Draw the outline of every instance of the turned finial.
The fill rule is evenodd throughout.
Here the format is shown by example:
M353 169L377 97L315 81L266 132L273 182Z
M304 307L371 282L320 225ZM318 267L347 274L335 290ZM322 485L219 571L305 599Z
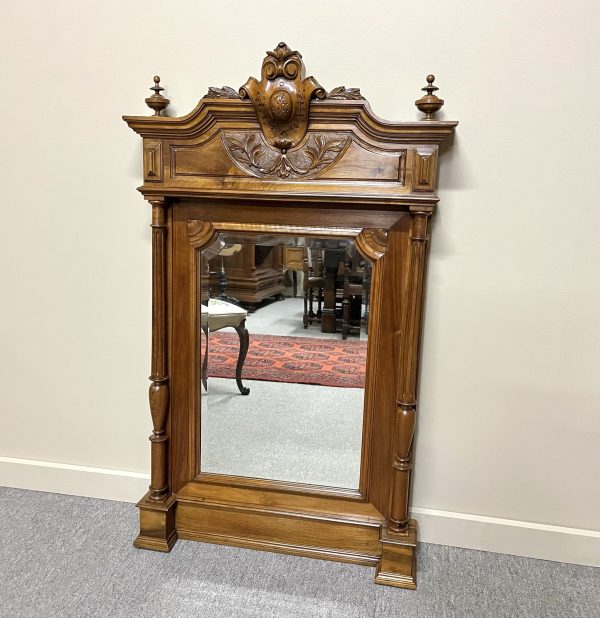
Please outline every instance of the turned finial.
M426 86L421 89L428 93L414 103L419 110L425 114L424 120L434 120L434 114L441 109L444 104L444 100L441 99L432 93L440 89L433 84L435 77L432 73L426 77L427 82Z
M160 76L154 76L154 86L149 89L154 91L153 95L145 99L145 103L152 109L154 110L155 115L160 115L162 111L167 107L170 101L164 97L160 93L165 89L160 86Z

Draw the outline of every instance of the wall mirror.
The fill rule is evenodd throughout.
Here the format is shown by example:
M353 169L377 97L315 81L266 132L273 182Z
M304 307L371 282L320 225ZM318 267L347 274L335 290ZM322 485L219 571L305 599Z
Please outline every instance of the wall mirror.
M224 234L202 252L200 263L200 309L202 386L200 399L201 471L326 486L358 489L359 485L367 347L371 262L359 252L352 238L230 233Z
M374 566L376 583L408 588L416 587L417 522L410 515L410 486L417 405L422 317L431 216L435 213L439 145L453 133L457 123L435 119L442 104L431 74L416 104L422 119L409 122L387 122L374 115L358 88L335 87L328 91L306 74L302 55L280 42L263 60L260 80L252 77L238 89L213 86L187 116L171 117L158 75L146 101L154 115L123 117L130 127L143 138L143 184L139 189L152 208L152 350L149 398L151 418L151 484L139 503L140 530L135 547L168 552L179 538Z

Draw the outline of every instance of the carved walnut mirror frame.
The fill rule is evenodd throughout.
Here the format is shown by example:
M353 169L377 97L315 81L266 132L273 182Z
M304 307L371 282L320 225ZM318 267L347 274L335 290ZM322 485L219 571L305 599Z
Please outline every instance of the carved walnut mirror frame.
M189 115L176 118L161 115L169 101L162 96L158 76L147 103L156 113L149 117L123 117L130 127L143 138L144 183L139 189L152 206L153 314L150 404L152 418L150 491L139 501L140 531L134 546L168 552L178 538L197 540L376 566L375 582L409 588L416 587L414 552L418 525L409 516L409 493L417 399L420 337L430 219L438 200L435 192L438 146L452 134L457 123L433 119L441 105L431 75L417 106L426 116L416 122L392 123L377 118L357 89L338 87L328 93L311 77L306 78L301 56L282 43L263 60L261 82L251 78L238 92L230 88L212 88ZM205 473L200 470L200 370L198 268L201 250L226 232L353 238L359 251L373 263L360 481L358 490Z

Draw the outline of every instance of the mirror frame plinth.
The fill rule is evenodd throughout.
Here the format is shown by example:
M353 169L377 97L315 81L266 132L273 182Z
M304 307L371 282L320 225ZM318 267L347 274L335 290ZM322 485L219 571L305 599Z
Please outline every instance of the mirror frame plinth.
M416 558L415 554L418 534L417 520L410 519L405 533L391 533L387 527L382 527L380 540L382 548L381 556L376 569L375 583L409 589L416 589Z
M152 499L149 491L137 504L140 515L140 532L132 544L137 548L166 552L170 551L178 539L175 518L175 513L177 505L176 496L173 494L163 501Z

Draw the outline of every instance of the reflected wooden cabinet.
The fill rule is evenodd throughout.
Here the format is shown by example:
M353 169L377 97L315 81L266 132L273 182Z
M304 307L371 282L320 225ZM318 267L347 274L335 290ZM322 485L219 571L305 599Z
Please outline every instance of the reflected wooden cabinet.
M240 251L232 255L223 257L219 256L213 258L211 270L211 286L214 290L219 288L219 282L218 273L222 267L226 275L226 289L227 295L233 297L246 305L252 305L258 303L266 298L278 296L284 291L284 284L282 250L278 247L268 246L252 243L244 243L241 247Z
M376 566L375 582L408 588L416 587L415 554L417 522L408 515L418 392L419 358L430 222L438 201L435 191L439 145L453 133L457 122L434 119L442 104L430 75L417 106L426 116L415 122L386 122L375 116L357 88L336 87L328 92L312 77L306 77L302 57L282 43L264 57L260 81L251 77L240 89L211 87L193 111L182 117L163 116L167 104L158 76L147 100L155 115L123 118L143 139L144 183L139 189L152 208L153 310L150 406L153 428L151 438L151 481L149 491L139 502L140 530L134 546L168 552L179 538ZM243 383L254 383L245 397L217 373L217 363L237 343L223 331L202 333L200 316L207 301L205 264L231 243L242 244L243 250L225 260L230 295L253 301L282 288L282 267L298 263L289 247L298 242L359 252L369 267L368 329L349 330L346 341L337 333L302 327L301 298L271 304L278 312L289 306L289 314L247 316L249 347ZM342 481L335 473L347 465L337 448L340 433L352 420L354 447L348 454L356 468L356 480ZM293 462L310 459L314 470L326 465L331 474L324 479L298 472ZM244 439L251 417L265 423L254 439ZM202 354L208 354L208 389L204 390L201 379ZM322 436L330 447L310 450L312 443ZM262 236L280 239L263 248ZM309 438L303 433L326 421ZM228 305L215 308L227 318ZM353 372L360 376L359 382L350 384Z

